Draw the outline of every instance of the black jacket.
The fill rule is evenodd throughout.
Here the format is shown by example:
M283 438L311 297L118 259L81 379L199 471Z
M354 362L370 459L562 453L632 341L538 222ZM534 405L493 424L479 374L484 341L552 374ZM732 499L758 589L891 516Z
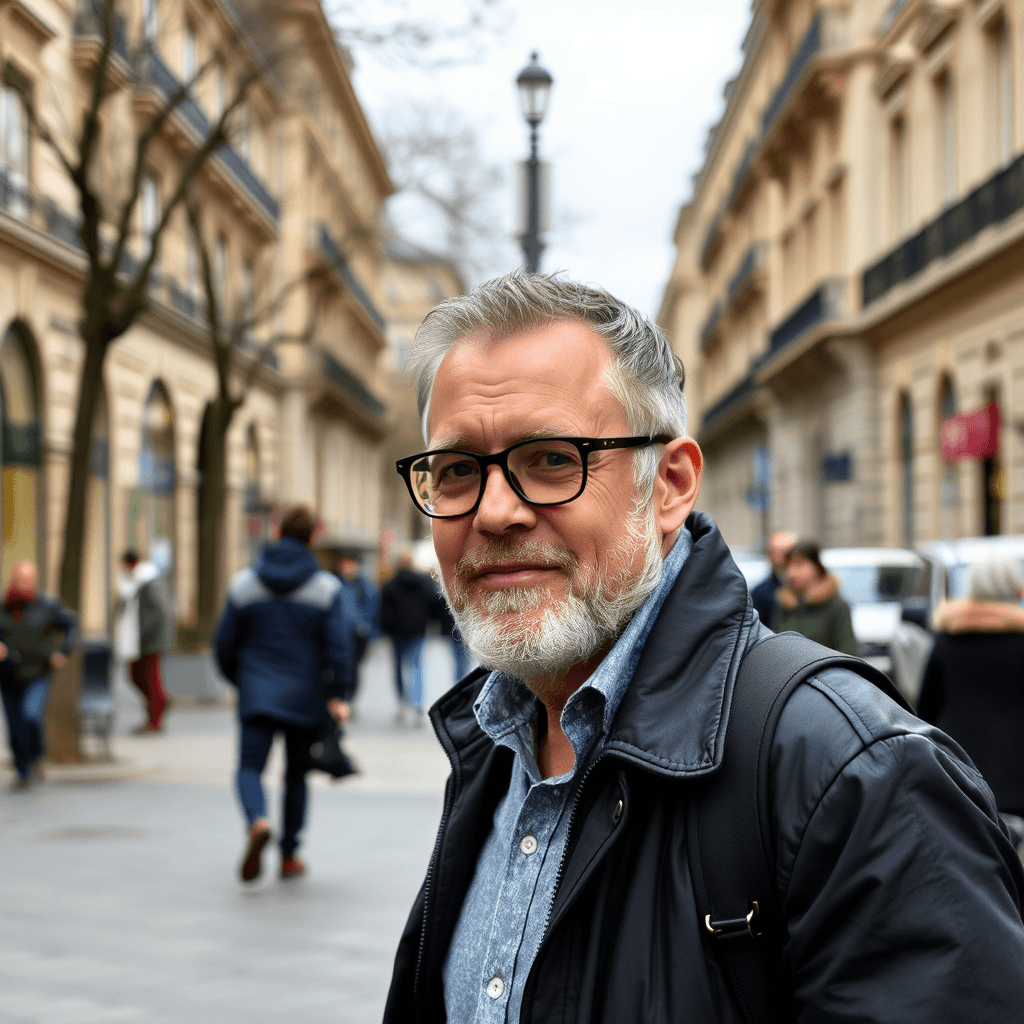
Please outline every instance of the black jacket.
M381 629L389 636L402 638L423 636L429 624L436 617L437 589L430 577L407 568L400 568L394 577L385 584L381 593Z
M0 640L10 648L2 678L6 681L24 685L53 672L50 660L54 653L70 654L78 634L77 617L58 598L42 594L32 602L24 606L21 621L17 623L7 608L0 606Z
M1015 605L955 600L939 607L935 617L939 631L925 671L917 709L921 718L938 726L964 747L991 786L1000 811L1024 816L1024 610Z
M793 1020L807 1024L1024 1022L1024 927L1020 918L1024 873L998 819L990 792L956 745L893 704L870 684L848 671L832 670L795 690L778 723L769 782L777 886L787 925L786 971L794 1002ZM688 795L722 763L732 687L740 660L753 638L753 616L744 581L711 519L696 513L687 521L695 546L656 620L601 757L587 770L576 804L549 924L526 984L521 1020L533 1024L705 1024L740 1021L719 962L705 942L688 863L684 824ZM452 765L441 824L429 871L399 946L385 1024L421 1024L445 1021L441 967L496 806L507 787L513 756L480 731L471 708L485 677L479 670L446 694L430 713Z

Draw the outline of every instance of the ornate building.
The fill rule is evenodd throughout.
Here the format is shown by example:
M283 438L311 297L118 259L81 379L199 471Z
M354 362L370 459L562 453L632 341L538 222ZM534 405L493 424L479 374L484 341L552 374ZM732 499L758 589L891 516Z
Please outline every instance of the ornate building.
M298 500L316 507L329 530L359 544L375 544L381 516L381 455L387 420L380 360L386 342L380 306L383 254L377 231L379 213L393 186L350 81L351 68L316 0L288 0L273 6L272 34L289 52L286 68L270 67L247 93L233 140L207 161L194 183L222 306L244 312L269 295L283 296L270 319L256 325L236 358L241 369L270 334L290 339L258 373L228 438L228 541L225 552L201 552L197 541L198 510L204 498L200 439L209 402L217 390L198 257L182 208L172 214L152 281L150 309L111 347L94 434L82 615L86 632L104 633L119 553L130 543L166 567L181 628L196 625L199 563L208 557L224 557L229 571L247 563L279 506ZM54 0L10 0L0 5L0 333L0 394L2 398L3 582L16 558L32 557L53 588L62 546L69 452L82 354L77 334L85 262L78 237L75 193L52 152L32 127L29 110L70 135L91 84L100 39L94 3L79 8ZM181 167L228 103L244 57L262 59L257 43L240 30L240 12L225 0L134 0L119 6L108 86L115 94L104 108L130 141L156 108L195 78L150 150L138 210L140 247L170 196ZM116 162L102 168L110 176L121 172Z
M1024 183L1024 85L1019 72L1024 45L1024 4L1017 0L755 0L740 73L726 86L724 116L709 134L705 161L676 227L677 257L659 317L688 366L694 431L709 464L701 504L717 518L731 544L759 545L769 529L791 529L827 544L909 544L932 538L1024 531Z

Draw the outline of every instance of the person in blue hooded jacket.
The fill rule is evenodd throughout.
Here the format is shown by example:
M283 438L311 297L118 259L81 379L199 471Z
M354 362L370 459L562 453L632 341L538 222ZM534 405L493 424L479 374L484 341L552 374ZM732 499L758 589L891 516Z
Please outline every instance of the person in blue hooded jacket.
M357 614L338 577L321 569L308 546L317 521L309 509L300 505L287 512L279 525L280 540L268 547L257 565L234 576L215 636L216 657L222 673L239 691L240 746L237 789L249 831L240 871L243 881L252 881L260 875L262 851L272 837L261 779L276 732L284 734L287 758L280 851L282 879L302 874L306 866L296 853L305 819L308 752L326 712L338 722L348 718L355 663L354 629Z

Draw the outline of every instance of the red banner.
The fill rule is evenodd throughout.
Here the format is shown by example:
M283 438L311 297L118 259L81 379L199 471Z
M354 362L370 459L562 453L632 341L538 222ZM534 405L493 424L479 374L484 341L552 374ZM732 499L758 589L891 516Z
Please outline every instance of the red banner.
M994 402L970 412L960 414L943 421L941 425L941 448L943 461L949 463L968 458L990 458L998 454L1001 420L999 405Z

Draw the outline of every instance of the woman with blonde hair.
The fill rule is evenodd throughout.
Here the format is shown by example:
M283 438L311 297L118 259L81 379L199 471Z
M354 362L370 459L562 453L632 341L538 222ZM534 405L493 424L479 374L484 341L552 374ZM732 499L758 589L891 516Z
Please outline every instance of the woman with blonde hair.
M1024 609L1020 605L1024 584L1018 560L1010 556L995 554L970 566L968 598L940 603L933 615L937 638L924 674L917 712L922 719L941 728L965 749L992 789L1000 812L1024 817L1024 757L1020 756L1024 739Z

